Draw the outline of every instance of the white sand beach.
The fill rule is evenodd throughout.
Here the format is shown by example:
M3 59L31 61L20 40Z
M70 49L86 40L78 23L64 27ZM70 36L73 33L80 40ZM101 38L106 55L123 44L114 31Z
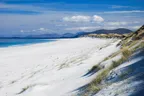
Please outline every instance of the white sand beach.
M117 40L113 39L103 39L81 38L77 38L75 39L63 39L48 43L42 43L30 45L22 46L10 47L4 48L0 48L0 96L72 96L76 89L84 85L89 83L94 77L95 79L95 75L93 75L89 77L83 77L88 71L88 70L92 68L92 66L103 60L103 59L119 49L116 45L117 44Z

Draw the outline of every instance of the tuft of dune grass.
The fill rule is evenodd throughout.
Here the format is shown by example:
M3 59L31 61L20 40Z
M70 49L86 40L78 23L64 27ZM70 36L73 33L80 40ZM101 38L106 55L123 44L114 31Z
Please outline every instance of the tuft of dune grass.
M121 50L121 54L122 52L123 59L127 60L132 53L132 51L127 47L123 47Z
M127 46L123 46L120 51L119 53L123 54L122 55L122 56L119 60L115 61L112 61L111 65L107 68L101 68L99 67L100 65L101 64L93 66L91 70L95 70L95 68L98 68L100 70L102 71L96 76L96 77L88 86L86 90L87 90L87 94L94 93L95 94L103 88L103 85L101 83L108 75L110 72L112 70L117 67L121 64L128 60L129 57L131 56L132 52ZM113 58L113 55L112 56Z

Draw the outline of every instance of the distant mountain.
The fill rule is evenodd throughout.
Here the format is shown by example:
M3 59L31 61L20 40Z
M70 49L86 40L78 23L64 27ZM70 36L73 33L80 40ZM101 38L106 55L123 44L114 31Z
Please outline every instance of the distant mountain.
M119 29L112 30L108 30L104 29L98 30L91 32L79 32L75 34L71 33L58 34L54 33L44 34L37 35L33 35L23 36L24 37L20 36L8 37L0 37L1 38L19 38L19 39L23 38L36 39L34 38L41 39L51 39L66 38L75 38L90 34L106 34L113 33L120 34L124 34L132 32L131 30L123 28L119 28Z
M61 38L72 38L76 36L76 34L70 33L66 33L62 35Z
M23 38L32 38L45 39L49 39L58 38L62 37L62 35L54 33L50 33L52 34L46 34L34 35L30 35Z
M108 30L104 29L98 30L91 32L83 32L77 33L76 37L79 37L84 35L93 34L107 34L111 33L120 34L125 34L133 32L132 31L128 29L123 28L119 28L119 29L112 30Z
M120 29L110 30L105 30L107 29L98 30L91 33L102 34L106 34L113 33L120 34L124 34L132 32L131 30L123 28L118 28Z

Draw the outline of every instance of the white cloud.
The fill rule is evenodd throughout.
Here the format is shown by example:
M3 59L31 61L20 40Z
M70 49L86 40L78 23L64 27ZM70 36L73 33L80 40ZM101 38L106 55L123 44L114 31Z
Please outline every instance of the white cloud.
M141 22L137 21L133 21L133 23L134 23L136 24Z
M125 6L117 5L113 5L110 7L114 9L125 8L131 8L131 6Z
M141 26L132 26L131 28L135 30L139 29Z
M114 26L119 26L124 25L122 26L132 24L137 24L141 22L137 21L128 21L130 22L122 21L118 21L114 22L107 22L104 24Z
M63 26L69 26L66 24L57 24L56 26L60 27Z
M21 33L25 32L23 31L25 30L20 30Z
M123 25L127 25L129 23L127 22L108 22L107 25L118 26Z
M101 16L95 15L93 17L93 21L98 22L103 22L104 20Z
M39 29L27 30L20 30L21 33L32 32L40 32L41 33L50 31L52 31L46 28L39 28Z
M37 30L43 31L47 31L49 29L44 28L40 28Z
M90 26L88 27L76 27L72 28L68 28L64 29L66 30L72 31L70 30L74 31L90 31L95 30L100 28L100 26Z
M22 33L32 32L30 30L20 30L21 34Z
M64 21L77 22L88 22L92 19L91 18L90 16L86 16L78 15L76 16L68 17L64 17L63 19Z
M102 17L97 15L91 16L77 15L78 16L65 17L64 16L63 21L74 22L91 22L89 21L96 22L103 22L104 20Z

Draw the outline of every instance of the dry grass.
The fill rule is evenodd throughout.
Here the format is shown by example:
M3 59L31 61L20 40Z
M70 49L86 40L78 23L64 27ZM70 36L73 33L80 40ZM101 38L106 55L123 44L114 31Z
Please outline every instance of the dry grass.
M102 79L103 81L105 77L106 78L110 71L110 68L106 68L102 70L96 77L88 86L86 90L87 90L87 94L92 93L96 93L102 89L101 83Z
M96 93L100 90L102 89L102 85L101 82L105 79L112 69L116 68L117 67L121 64L125 62L127 59L128 61L128 59L131 55L132 53L129 49L128 47L123 47L120 51L120 52L122 55L122 56L119 60L115 61L112 61L112 63L109 67L102 70L101 71L91 83L89 84L87 89L89 93ZM97 69L101 70L100 69L98 65L96 66L94 66L91 70ZM113 58L113 55L112 56Z
M123 58L128 59L131 54L132 54L131 50L127 47L124 46L121 50L121 51Z
M130 38L128 38L124 41L123 42L121 46L121 50L120 50L116 52L110 56L104 59L101 63L110 59L118 55L118 54L122 54L122 56L119 60L115 61L112 61L112 64L107 68L103 68L105 69L100 68L99 67L98 65L93 67L91 70L98 69L100 70L101 69L101 72L99 73L98 74L94 80L89 84L86 90L87 90L86 93L88 96L90 96L89 94L95 93L93 94L95 94L102 89L104 85L101 83L108 75L110 72L112 70L117 67L121 64L127 61L134 52L138 49L143 49L144 47L144 42L142 42L137 46L133 48L132 47L136 45L139 41L131 41ZM124 73L121 77L122 78L123 78L130 72L128 71Z
M91 72L92 72L96 70L96 71L100 71L98 70L102 69L102 66L101 68L99 64L94 66L88 71Z
M27 86L23 88L22 89L19 93L16 94L21 94L30 88L32 86Z
M132 52L134 52L139 49L144 49L144 42L141 42L140 44L132 49Z

